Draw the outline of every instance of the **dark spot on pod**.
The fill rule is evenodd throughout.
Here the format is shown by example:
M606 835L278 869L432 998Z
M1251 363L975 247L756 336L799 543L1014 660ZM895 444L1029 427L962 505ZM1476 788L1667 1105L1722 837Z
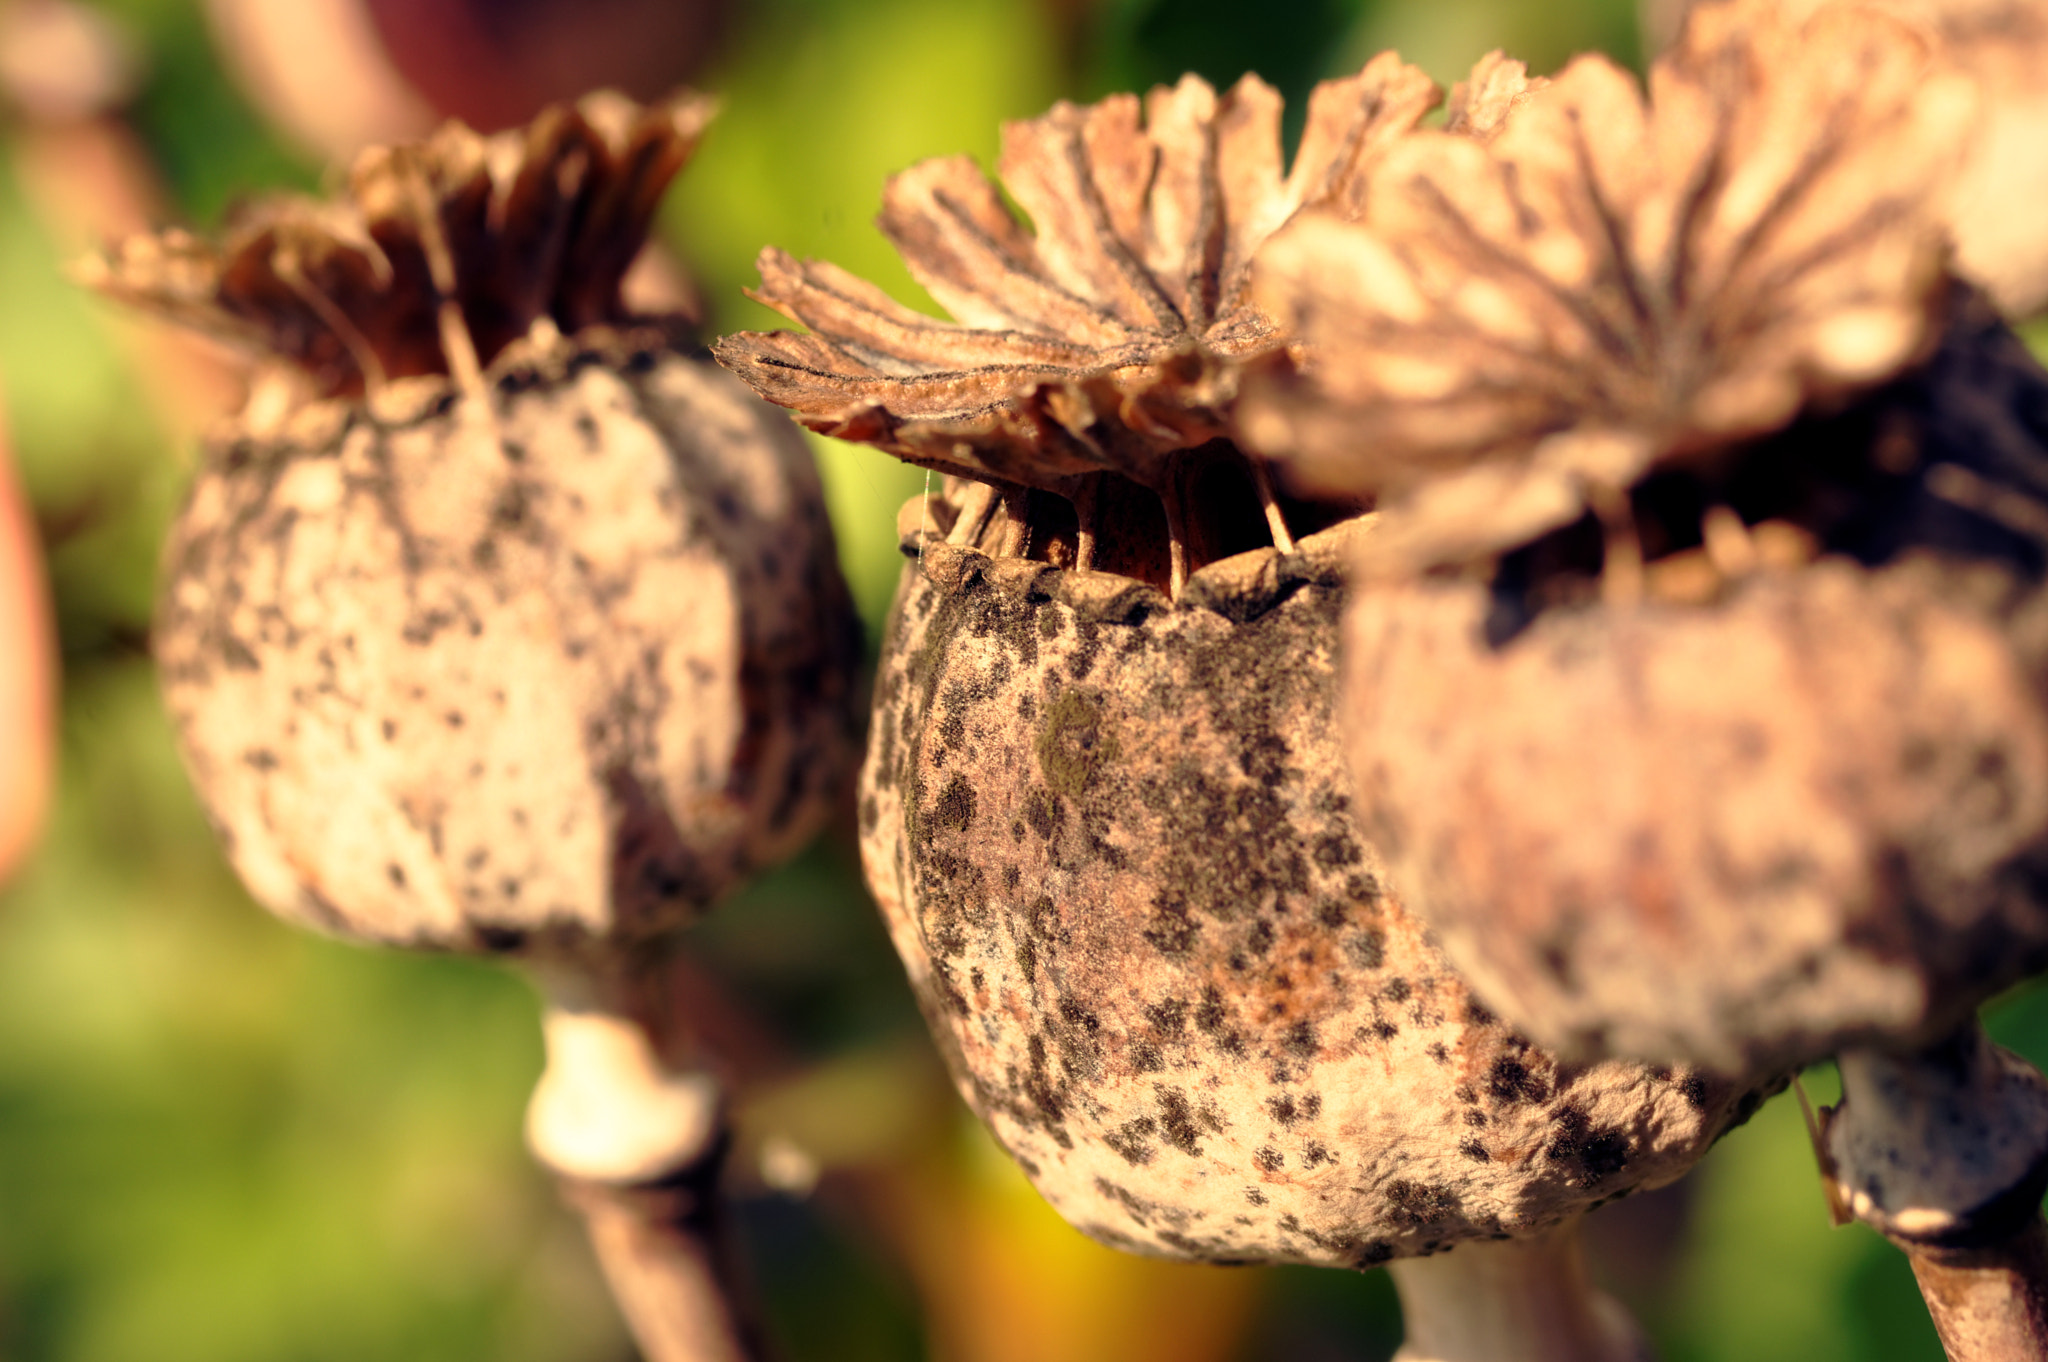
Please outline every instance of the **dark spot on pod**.
M1255 1206L1263 1206L1267 1204L1267 1198L1263 1191L1255 1187L1249 1187L1245 1189L1246 1201Z
M1290 1094L1285 1094L1268 1099L1267 1107L1274 1120L1283 1126L1290 1126L1300 1117L1295 1098Z
M1057 797L1042 788L1034 788L1026 794L1023 822L1042 840L1050 840L1063 822L1063 808Z
M933 808L933 818L941 827L957 832L967 832L975 817L976 797L971 784L964 775L956 774L946 784Z
M1373 970L1380 968L1384 961L1386 936L1383 928L1369 927L1347 937L1344 944L1345 953L1353 963L1362 969Z
M1199 1156L1203 1151L1198 1143L1199 1133L1194 1113L1184 1092L1178 1088L1162 1087L1159 1091L1160 1123L1163 1139L1190 1156Z
M1384 987L1383 994L1387 999L1397 1004L1404 1002L1411 996L1411 987L1406 979L1397 977L1389 981Z
M1316 840L1311 854L1318 865L1331 870L1358 863L1362 858L1362 852L1356 840L1344 831L1334 831Z
M1498 1020L1490 1011L1477 1001L1468 998L1465 1010L1465 1019L1468 1025L1480 1027L1490 1026Z
M1318 1050L1318 1041L1314 1024L1306 1019L1296 1022L1287 1029L1283 1041L1284 1048L1291 1054L1301 1058L1312 1058Z
M1176 897L1163 894L1155 901L1155 911L1151 921L1142 932L1143 939L1164 955L1171 957L1184 956L1190 951L1200 931L1200 925L1194 921L1187 905Z
M1027 981L1034 979L1037 960L1037 947L1028 937L1018 942L1015 951L1015 959L1020 971Z
M1162 1033L1168 1035L1177 1035L1184 1029L1188 1014L1188 1005L1184 999L1169 998L1157 1003L1146 1006L1144 1010L1148 1020Z
M1697 1111L1704 1111L1708 1105L1709 1087L1707 1080L1701 1073L1696 1071L1687 1074L1680 1084L1680 1092L1691 1107Z
M1012 865L1003 870L1001 878L1005 890L1014 892L1019 886L1021 882L1021 871L1019 867Z
M1387 1184L1386 1191L1394 1222L1410 1229L1433 1224L1457 1212L1462 1200L1448 1187L1405 1179L1394 1179Z
M1058 1006L1060 1015L1068 1024L1080 1026L1092 1035L1100 1030L1100 1022L1096 1015L1082 1008L1078 1001L1070 997L1061 998Z
M1105 1144L1132 1166L1142 1166L1150 1162L1154 1151L1148 1141L1156 1129L1154 1121L1148 1117L1141 1117L1125 1123L1103 1140Z
M1501 1056L1495 1060L1488 1073L1488 1092L1498 1101L1509 1104L1527 1101L1540 1101L1547 1097L1547 1085L1520 1060L1507 1056Z
M499 955L519 951L525 942L526 934L520 929L479 924L474 929L476 939L485 950Z
M1373 1240L1362 1245L1353 1261L1356 1267L1361 1270L1367 1269L1381 1265L1393 1258L1395 1251L1389 1242L1382 1240Z
M1467 1125L1475 1127L1482 1127L1488 1124L1489 1118L1486 1113L1474 1107L1464 1113L1464 1120Z
M396 862L387 862L386 868L386 874L389 881L394 888L402 890L407 887L407 878L402 866Z
M1204 989L1201 1001L1194 1014L1196 1027L1206 1033L1213 1034L1222 1029L1227 1016L1220 989L1212 985Z
M1131 1055L1132 1068L1140 1073L1161 1072L1164 1067L1163 1058L1157 1047L1150 1042L1140 1040L1133 1044Z
M1371 1028L1372 1033L1382 1041L1391 1040L1399 1034L1399 1027L1390 1021L1381 1020L1374 1023Z
M1432 1060L1440 1065L1448 1063L1449 1053L1446 1045L1442 1042L1433 1042L1426 1048L1426 1053Z
M1477 1138L1467 1138L1458 1145L1460 1153L1473 1160L1480 1163L1487 1163L1491 1162L1491 1156L1482 1143Z
M1592 1127L1584 1109L1569 1107L1559 1114L1546 1153L1551 1162L1576 1163L1586 1184L1596 1183L1622 1170L1628 1163L1630 1144L1625 1131L1619 1127Z
M978 992L986 987L986 978L982 969L977 966L970 970L970 986Z
M1254 1154L1254 1164L1262 1171L1269 1173L1277 1172L1284 1166L1284 1155L1278 1150L1270 1146L1262 1146Z

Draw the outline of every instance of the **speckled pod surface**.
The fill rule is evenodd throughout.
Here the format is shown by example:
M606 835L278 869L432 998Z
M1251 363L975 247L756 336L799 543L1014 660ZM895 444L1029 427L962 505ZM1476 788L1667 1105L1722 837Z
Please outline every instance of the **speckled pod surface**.
M662 333L598 330L541 349L509 352L485 372L489 399L464 397L442 376L398 382L372 402L329 400L297 407L272 431L233 425L215 440L169 543L155 638L166 699L199 794L252 893L282 915L356 938L463 949L515 950L602 936L630 940L677 926L751 869L790 852L820 824L851 757L857 645L811 458L796 430L712 364L670 350Z
M1986 994L2048 962L2048 715L2042 707L2048 601L2004 567L1917 554L1872 571L1844 557L1749 575L1715 605L1659 603L1547 611L1504 646L1486 642L1487 587L1430 580L1360 590L1348 618L1349 711L1365 824L1477 990L1545 1042L1571 1053L1683 1056L1733 1073L1784 1065L1855 1043L1926 1044L1959 1025Z
M989 556L928 537L905 575L884 648L860 804L864 864L921 1003L964 1095L1056 1209L1094 1238L1135 1251L1208 1261L1263 1260L1359 1267L1477 1239L1533 1234L1626 1191L1678 1177L1745 1108L1737 1090L1696 1074L1623 1062L1564 1066L1479 1008L1421 927L1386 888L1379 857L1358 830L1335 726L1338 566L1351 525L1305 540L1298 554L1259 549L1196 572L1177 606L1133 580Z

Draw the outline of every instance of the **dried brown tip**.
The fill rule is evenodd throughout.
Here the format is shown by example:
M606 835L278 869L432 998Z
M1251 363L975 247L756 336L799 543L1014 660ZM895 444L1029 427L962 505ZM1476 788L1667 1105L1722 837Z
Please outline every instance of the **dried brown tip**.
M1280 371L1249 382L1240 431L1252 447L1290 455L1311 482L1406 503L1375 545L1375 557L1410 568L1489 555L1584 514L1599 488L1624 489L1661 461L1708 458L1811 407L1880 383L1927 353L1939 329L1943 281L1942 231L1932 212L1972 109L1970 86L1939 71L1914 30L1871 10L1837 5L1795 25L1764 5L1701 10L1680 46L1653 66L1648 100L1627 74L1601 57L1583 57L1521 103L1490 143L1426 131L1395 146L1369 176L1361 222L1305 218L1262 253L1257 300L1297 335L1312 359L1306 377Z
M686 91L647 107L608 91L549 108L525 128L486 137L452 121L420 143L365 149L332 202L295 197L258 202L240 213L216 242L177 230L134 237L81 264L80 280L108 295L300 366L323 394L349 393L391 378L452 371L462 360L446 353L437 311L453 298L483 363L544 319L566 332L627 318L618 289L645 239L662 194L693 151L715 108L710 98Z
M1283 344L1273 320L1249 299L1250 257L1269 235L1309 204L1355 211L1360 176L1441 97L1423 74L1387 53L1350 78L1321 85L1312 97L1301 149L1283 178L1278 93L1251 75L1220 97L1197 76L1139 98L1120 94L1088 107L1062 103L1040 118L1006 125L999 167L1004 185L1036 229L1021 226L994 184L965 156L923 162L889 182L880 222L916 278L957 321L946 322L912 311L834 266L764 250L759 298L811 332L740 333L715 347L719 360L814 430L875 445L920 466L1072 495L1078 475L1109 470L1157 490L1171 477L1172 454L1227 435L1238 362Z

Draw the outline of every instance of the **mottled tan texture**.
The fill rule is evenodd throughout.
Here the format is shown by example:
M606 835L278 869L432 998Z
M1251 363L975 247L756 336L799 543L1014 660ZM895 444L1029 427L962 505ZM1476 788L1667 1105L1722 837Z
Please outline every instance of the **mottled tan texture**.
M1694 1074L1627 1063L1563 1066L1481 1009L1385 883L1379 857L1357 828L1335 724L1338 575L1356 524L1308 538L1294 554L1259 549L1195 572L1178 606L1131 579L997 557L918 532L884 647L860 805L864 865L929 1021L963 1094L1056 1209L1095 1238L1136 1251L1212 1261L1269 1260L1358 1267L1478 1239L1539 1234L1602 1200L1679 1176L1745 1108L1734 1089Z
M1841 559L1752 575L1713 608L1655 603L1547 611L1502 649L1484 641L1485 587L1428 582L1360 591L1348 623L1349 716L1366 826L1477 992L1544 1041L1575 1053L1683 1056L1735 1072L1810 1059L1854 1042L1940 1035L1992 990L2048 962L2048 918L2037 898L2048 868L2048 732L2036 675L2021 667L2003 633L2009 622L2039 634L2048 621L1996 568L1972 572L1917 558L1874 573Z
M1327 488L1374 493L1404 510L1369 552L1392 573L1493 553L1569 521L1658 466L1712 461L1732 443L1887 379L1930 348L1940 322L1942 229L1931 208L1951 170L1971 106L1967 84L1943 73L1913 29L1872 10L1834 7L1795 25L1763 5L1702 10L1682 43L1653 67L1647 99L1629 75L1601 57L1582 57L1524 100L1490 141L1429 132L1400 141L1368 174L1359 223L1307 216L1267 243L1254 295L1312 356L1304 373L1280 366L1246 390L1239 423L1247 447L1292 458L1305 479Z
M856 642L809 453L795 429L712 364L674 354L661 332L590 333L487 372L488 399L461 397L437 377L399 382L373 404L329 400L300 408L274 433L229 429L215 441L170 542L155 641L167 701L199 793L250 889L270 908L316 927L374 940L500 950L646 935L677 925L747 873L790 852L821 823L851 761Z
M1737 1073L1811 1060L1851 1045L1920 1045L1951 1030L1993 991L2048 964L2048 375L1984 304L1958 291L1951 330L1928 364L1856 404L1731 450L1721 476L1668 471L1629 490L1649 563L1626 591L1590 519L1456 574L1362 583L1350 608L1347 711L1364 823L1391 859L1395 878L1481 995L1540 1040L1569 1053L1697 1060Z
M1220 97L1199 77L1084 107L1062 102L1042 117L1005 126L1000 171L1005 187L1032 220L1028 231L969 157L928 160L891 180L880 221L915 277L957 321L945 322L911 310L834 266L763 251L759 298L811 332L742 333L719 342L716 355L766 398L792 409L812 430L873 444L921 466L1071 494L1077 476L1109 470L1158 490L1172 473L1175 453L1226 436L1240 360L1284 345L1272 319L1249 300L1250 260L1265 238L1309 204L1356 213L1363 172L1441 99L1423 73L1385 53L1354 76L1317 87L1294 165L1282 176L1279 95L1252 75Z
M116 298L237 343L263 358L289 359L322 394L356 393L390 379L459 370L436 312L444 299L455 301L478 360L485 363L544 319L565 333L626 319L618 284L643 244L662 195L693 150L714 109L705 97L685 92L645 108L606 92L546 110L526 128L485 137L454 121L419 143L365 149L334 199L278 198L256 201L235 216L217 241L175 229L128 240L80 266L82 281Z

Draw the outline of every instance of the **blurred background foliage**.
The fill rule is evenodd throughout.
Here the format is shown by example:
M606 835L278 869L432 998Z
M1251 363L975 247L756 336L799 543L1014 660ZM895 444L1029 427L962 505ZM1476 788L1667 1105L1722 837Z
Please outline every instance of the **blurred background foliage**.
M315 1362L370 1359L602 1360L632 1356L575 1224L521 1150L520 1114L540 1064L534 998L518 979L486 964L364 951L286 929L250 905L223 864L174 760L146 659L153 559L205 422L235 400L234 376L218 355L105 310L63 281L60 263L105 234L168 219L209 225L249 192L318 184L323 154L474 96L439 78L467 68L480 32L509 72L492 95L547 94L618 57L555 35L521 50L515 39L549 1L420 0L0 1L0 371L8 437L45 541L64 665L60 798L40 851L0 897L0 1358L10 1362ZM841 831L715 913L691 935L691 981L742 1085L734 1175L753 1272L786 1355L819 1362L1208 1362L1381 1360L1398 1341L1397 1307L1383 1274L1188 1268L1110 1254L1064 1227L969 1120L940 1076ZM1255 68L1299 105L1311 83L1394 46L1447 84L1488 47L1502 46L1544 71L1589 48L1638 62L1635 13L1623 0L1296 0L773 0L706 4L695 47L669 55L726 108L668 205L665 238L698 281L709 334L778 320L740 295L763 243L833 260L911 300L921 297L871 223L885 176L926 155L994 155L1001 120L1197 71L1220 86ZM1939 1358L1904 1262L1866 1229L1830 1229L1801 1121L1789 1095L1771 1103L1678 1187L1618 1204L1593 1219L1596 1271L1639 1312L1671 1362ZM924 479L869 452L818 442L844 557L871 632L877 630L897 573L893 511ZM388 42L415 85L347 65L342 40L264 23L314 11ZM2048 1060L2048 993L2024 992L1992 1010L1998 1039ZM583 29L631 49L646 0L595 0Z

